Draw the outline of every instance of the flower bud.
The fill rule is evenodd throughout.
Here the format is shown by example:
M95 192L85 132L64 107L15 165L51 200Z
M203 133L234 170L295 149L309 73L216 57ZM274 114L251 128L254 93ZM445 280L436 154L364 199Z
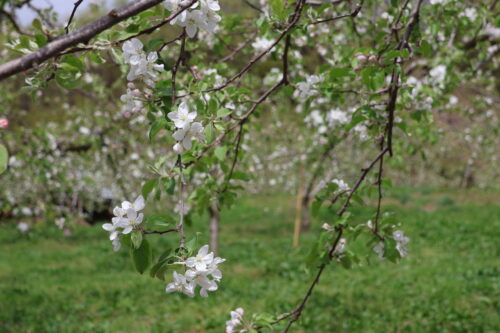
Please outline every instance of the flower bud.
M0 128L7 128L9 125L9 120L6 118L0 118Z
M328 223L324 223L322 226L322 229L329 231L331 228L329 224Z
M135 84L133 82L129 82L127 85L128 88L133 89L135 88Z
M127 111L128 112L124 112L123 115L123 117L127 119L131 117L131 113Z
M367 59L367 57L365 55L358 53L356 54L355 55L355 56L360 63L362 64L366 63Z
M373 63L377 62L377 57L374 55L370 55L368 59L369 62Z

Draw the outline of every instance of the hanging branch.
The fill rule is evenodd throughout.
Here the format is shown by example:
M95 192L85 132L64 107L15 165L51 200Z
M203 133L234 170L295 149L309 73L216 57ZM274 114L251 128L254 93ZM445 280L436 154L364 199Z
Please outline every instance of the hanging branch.
M137 0L131 3L112 10L107 14L95 21L88 24L83 27L68 34L63 35L56 38L45 46L25 56L21 57L0 65L0 81L25 70L36 67L45 61L61 54L64 50L82 43L88 43L93 37L126 19L142 12L162 2L162 0ZM173 13L165 20L160 24L136 34L148 33L160 26L166 24L179 15L198 0L193 0L185 7L180 8L177 12Z

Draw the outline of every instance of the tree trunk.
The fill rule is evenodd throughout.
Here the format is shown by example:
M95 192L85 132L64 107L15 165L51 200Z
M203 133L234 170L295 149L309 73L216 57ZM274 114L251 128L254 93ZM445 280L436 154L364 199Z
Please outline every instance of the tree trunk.
M310 214L310 202L311 202L310 198L307 194L302 198L301 219L301 230L304 231L310 230L309 229L311 225Z
M209 214L210 218L210 223L209 227L210 235L210 249L216 254L218 253L219 239L219 230L220 212L216 201L212 201L208 209Z

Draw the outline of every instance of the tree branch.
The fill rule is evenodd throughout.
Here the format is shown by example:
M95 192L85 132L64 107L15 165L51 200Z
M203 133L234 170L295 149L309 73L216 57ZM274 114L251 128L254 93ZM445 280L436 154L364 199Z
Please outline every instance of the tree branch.
M80 5L83 1L84 0L77 0L74 4L74 6L69 19L67 23L65 29L67 35L69 32L69 27L72 22L72 21L77 10Z
M162 0L137 0L128 4L112 10L107 14L95 21L73 32L58 37L47 45L28 55L8 62L0 65L0 80L4 79L23 71L37 66L48 59L58 56L63 51L80 43L86 43L97 35L124 20L140 13L162 2ZM187 6L180 9L171 15L164 21L162 25L176 17L191 5L198 0L193 0ZM148 33L148 30L143 33ZM155 29L158 25L153 27Z

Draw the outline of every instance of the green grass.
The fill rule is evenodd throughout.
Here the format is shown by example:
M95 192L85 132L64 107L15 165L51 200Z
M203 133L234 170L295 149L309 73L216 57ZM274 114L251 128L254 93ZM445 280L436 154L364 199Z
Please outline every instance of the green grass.
M223 265L224 276L219 290L207 299L164 294L165 283L134 272L126 250L115 254L105 232L99 227L77 227L72 237L66 238L53 226L37 225L29 236L22 236L9 224L0 225L0 332L163 332L222 332L230 310L240 306L248 313L265 312L277 314L291 310L303 295L313 276L303 263L323 221L315 221L311 231L302 235L300 249L292 249L293 199L285 196L244 198L234 209L223 213L220 254L228 260ZM475 191L457 194L452 192L420 191L408 189L394 189L385 203L404 223L404 230L411 237L410 256L397 265L374 260L372 264L347 270L335 264L328 267L297 325L291 332L499 332L500 250L500 210L497 193ZM175 243L175 235L152 236L156 248ZM200 218L187 231L201 230L206 240L206 218ZM372 213L372 209L354 209L354 218L363 221Z

